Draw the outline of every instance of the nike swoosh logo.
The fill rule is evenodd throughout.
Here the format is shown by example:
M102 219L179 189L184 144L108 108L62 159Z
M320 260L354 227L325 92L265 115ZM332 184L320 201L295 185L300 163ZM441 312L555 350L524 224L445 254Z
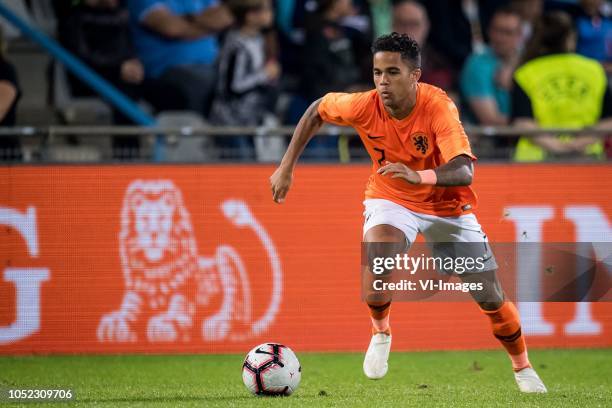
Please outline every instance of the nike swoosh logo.
M367 137L370 139L377 139L384 138L384 136L373 136L368 134Z

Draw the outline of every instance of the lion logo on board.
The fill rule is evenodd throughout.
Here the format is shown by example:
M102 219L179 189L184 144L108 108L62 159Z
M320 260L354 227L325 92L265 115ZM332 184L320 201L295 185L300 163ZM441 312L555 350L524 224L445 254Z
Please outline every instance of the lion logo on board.
M253 303L249 278L244 262L236 249L228 245L219 245L210 257L199 254L189 212L184 204L181 192L171 180L136 180L130 184L124 197L119 238L119 249L125 286L125 291L119 309L105 314L98 325L97 335L99 342L136 342L140 334L138 327L146 326L143 332L149 342L189 341L198 330L205 341L239 341L261 334L274 320L280 305L282 293L282 272L275 246L266 231L254 216L244 201L233 199L224 201L221 205L222 214L234 227L251 229L265 248L272 272L272 295L264 312L255 320L252 315ZM195 320L198 315L206 316L199 325Z

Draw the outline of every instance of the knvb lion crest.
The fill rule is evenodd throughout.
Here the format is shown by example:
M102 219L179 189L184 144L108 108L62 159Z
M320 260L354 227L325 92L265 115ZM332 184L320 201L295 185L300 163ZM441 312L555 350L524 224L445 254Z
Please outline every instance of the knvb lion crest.
M429 147L429 143L428 138L425 134L421 133L419 133L412 135L411 138L416 149L418 151L422 154L425 155Z
M280 305L282 294L282 272L275 246L264 228L253 215L243 200L226 200L221 205L222 214L234 227L253 231L264 247L272 271L271 296L264 312L257 319L252 316L253 302L249 277L242 258L234 248L228 245L219 245L210 257L199 254L189 213L183 202L180 190L169 180L136 180L130 184L124 197L119 238L119 249L125 285L125 292L119 309L103 316L96 331L99 342L135 342L143 334L149 342L189 341L194 337L201 337L205 341L240 341L263 333L274 320ZM145 333L138 333L137 327L139 322L145 322ZM198 315L206 316L196 321Z

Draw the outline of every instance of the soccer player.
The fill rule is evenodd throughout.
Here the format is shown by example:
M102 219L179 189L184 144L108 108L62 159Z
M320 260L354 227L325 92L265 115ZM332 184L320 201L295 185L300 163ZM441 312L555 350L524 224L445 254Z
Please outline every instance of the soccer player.
M483 255L481 248L488 248L487 238L473 213L477 199L471 187L474 157L454 104L443 90L420 82L420 51L417 43L407 35L392 33L378 38L373 45L373 76L376 89L360 93L328 93L310 106L299 121L287 150L279 166L270 178L273 200L278 203L283 203L292 183L293 170L304 147L325 122L354 127L358 133L374 163L365 194L364 242L375 243L412 244L420 231L429 243L464 243L463 252L478 247L481 252L473 254L474 259ZM499 339L509 355L517 384L522 392L547 392L546 387L530 364L517 310L511 302L506 300L495 274L497 266L494 256L488 255L481 271L459 275L464 282L485 282L486 291L471 293L484 313L490 320L494 336ZM373 335L363 363L364 374L371 379L381 379L387 371L392 336L389 323L390 301L366 297L370 311ZM456 245L446 246L446 256L459 256L451 252Z

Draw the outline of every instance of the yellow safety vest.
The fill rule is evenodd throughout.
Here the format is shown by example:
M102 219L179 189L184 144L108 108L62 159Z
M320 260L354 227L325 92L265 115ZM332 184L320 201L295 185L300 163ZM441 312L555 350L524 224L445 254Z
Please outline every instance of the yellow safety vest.
M534 117L539 126L546 127L581 128L596 124L600 119L607 82L604 70L598 61L575 54L555 54L536 58L519 67L514 74L515 80L530 99ZM543 161L546 157L546 151L526 137L520 137L514 156L516 161ZM599 142L588 146L586 150L587 154L603 158L603 144ZM573 136L561 135L561 140L572 140Z

